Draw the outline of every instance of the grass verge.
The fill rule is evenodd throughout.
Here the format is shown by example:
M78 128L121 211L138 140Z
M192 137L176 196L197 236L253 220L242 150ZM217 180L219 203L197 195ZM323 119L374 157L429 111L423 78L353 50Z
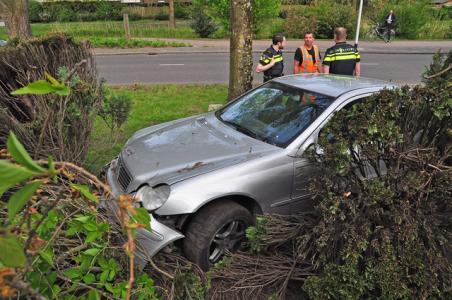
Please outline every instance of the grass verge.
M127 40L124 38L112 38L106 37L98 38L90 37L92 38L87 38L91 43L93 47L114 48L129 48L152 47L189 47L192 45L188 44L179 42L170 42L159 40L149 40L133 39Z
M127 139L137 130L143 128L156 124L207 112L209 104L225 103L227 98L227 85L181 85L174 84L170 85L139 85L115 87L108 88L110 93L121 93L128 94L133 100L133 106L128 120L119 132L111 132L100 118L96 120L92 134L90 148L85 165L87 169L94 173L98 173L103 166L119 153Z
M64 32L76 38L84 38L89 40L101 37L106 38L124 38L124 26L122 21L94 21L90 22L71 22L37 23L31 24L33 36L39 36L55 32ZM131 36L137 38L145 37L148 38L198 38L195 32L189 26L188 20L178 20L175 28L168 28L168 21L144 20L137 21L130 21L129 25ZM0 39L7 39L6 27L0 27Z

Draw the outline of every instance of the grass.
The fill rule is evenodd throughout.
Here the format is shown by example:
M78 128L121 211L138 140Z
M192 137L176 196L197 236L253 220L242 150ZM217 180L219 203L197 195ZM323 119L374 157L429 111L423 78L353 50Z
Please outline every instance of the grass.
M53 23L36 23L32 24L32 32L34 36L39 36L54 32L64 32L69 34L76 38L92 39L95 38L120 38L124 37L124 26L122 21L95 21L91 22L73 22L61 23L57 22ZM132 37L161 38L197 38L196 33L189 27L189 23L185 20L177 21L176 28L168 28L168 21L145 20L129 21L130 32ZM6 29L0 26L0 39L7 39Z
M93 47L119 48L128 48L151 47L188 47L192 45L184 43L178 42L170 42L158 40L151 40L131 39L128 41L124 38L99 38L89 38L90 41Z
M171 85L141 85L118 87L110 87L109 93L121 93L128 94L133 100L133 106L128 120L119 132L112 134L109 129L99 117L96 121L92 132L90 148L85 165L87 169L97 174L102 166L108 162L119 153L125 142L135 131L152 125L206 112L207 112L209 104L225 103L227 98L227 85L181 85L173 84Z
M92 21L94 22L40 23L32 24L32 31L34 36L39 36L54 32L65 32L73 36L78 39L86 39L91 40L96 47L96 44L92 41L99 41L100 39L111 38L119 39L124 37L124 29L122 21ZM140 20L136 21L130 21L130 26L131 36L135 38L165 38L194 39L198 37L194 31L190 28L188 20L178 20L176 28L168 28L168 21L146 20ZM451 39L452 20L434 20L427 24L420 30L419 39ZM284 20L277 18L264 23L256 37L259 39L268 39L275 31L283 31ZM211 36L220 39L228 37L228 33L220 29ZM7 40L7 35L5 27L0 27L0 39ZM364 36L368 30L370 25L366 25L364 19L362 31ZM138 45L132 46L133 47L142 47Z

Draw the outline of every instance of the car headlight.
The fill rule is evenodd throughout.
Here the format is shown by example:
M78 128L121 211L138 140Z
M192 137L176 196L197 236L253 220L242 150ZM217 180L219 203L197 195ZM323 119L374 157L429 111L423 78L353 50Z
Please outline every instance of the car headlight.
M144 208L150 211L153 211L159 208L166 202L169 197L170 193L170 187L167 185L161 185L154 188L147 186L140 188L137 192L135 196L137 200L142 202Z

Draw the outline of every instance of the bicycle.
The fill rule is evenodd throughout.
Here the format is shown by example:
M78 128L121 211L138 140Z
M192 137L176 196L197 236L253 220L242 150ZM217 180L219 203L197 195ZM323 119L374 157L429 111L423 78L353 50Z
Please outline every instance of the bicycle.
M381 27L379 23L377 23L372 27L371 31L371 35L375 36L383 40L387 43L394 39L395 35L395 30L393 29L388 29L388 27L384 26L385 27Z

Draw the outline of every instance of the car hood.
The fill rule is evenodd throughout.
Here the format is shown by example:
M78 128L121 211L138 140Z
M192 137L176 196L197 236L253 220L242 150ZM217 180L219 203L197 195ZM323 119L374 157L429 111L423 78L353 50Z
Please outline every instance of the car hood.
M129 140L121 155L121 163L125 165L132 178L132 181L126 192L132 192L145 182L152 186L161 183L171 184L198 175L253 159L282 149L249 137L227 126L218 120L214 114L207 114L177 122L168 123L164 126L158 126L154 131L152 126Z

